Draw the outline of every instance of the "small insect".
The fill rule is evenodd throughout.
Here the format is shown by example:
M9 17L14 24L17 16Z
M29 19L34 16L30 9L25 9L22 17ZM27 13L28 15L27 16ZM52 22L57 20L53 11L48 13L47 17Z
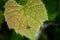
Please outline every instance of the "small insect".
M45 7L42 1L40 0L27 0L27 3L24 5L20 5L14 0L8 0L5 5L5 12L4 13L5 19L10 29L13 28L11 29L15 29L16 32L21 34L23 37L23 35L27 37L32 40L36 40L36 37L38 33L38 31L43 24L44 21L48 20L47 12Z

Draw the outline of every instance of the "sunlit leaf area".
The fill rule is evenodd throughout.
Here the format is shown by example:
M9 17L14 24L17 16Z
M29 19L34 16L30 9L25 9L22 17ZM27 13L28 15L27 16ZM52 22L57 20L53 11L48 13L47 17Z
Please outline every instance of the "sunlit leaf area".
M41 0L44 4L47 11L47 14L48 20L44 21L42 26L39 31L40 35L39 33L38 39L35 40L60 40L60 0ZM31 40L29 38L24 35L23 36L19 33L16 32L15 29L12 28L12 29L9 28L7 23L8 22L4 20L6 20L4 15L5 9L5 5L7 1L10 1L8 0L0 0L0 40ZM25 6L28 0L14 0L20 5ZM29 26L28 29L30 28ZM32 31L31 33L33 33ZM12 1L13 0L11 0L11 1ZM37 0L37 1L38 1L39 0ZM30 5L29 4L29 6L30 6ZM36 11L37 11L37 10L36 9ZM29 18L29 20L30 20L30 19ZM17 23L17 22L16 21L16 23ZM35 23L35 22L34 21L34 23ZM34 36L35 36L35 35L34 34Z

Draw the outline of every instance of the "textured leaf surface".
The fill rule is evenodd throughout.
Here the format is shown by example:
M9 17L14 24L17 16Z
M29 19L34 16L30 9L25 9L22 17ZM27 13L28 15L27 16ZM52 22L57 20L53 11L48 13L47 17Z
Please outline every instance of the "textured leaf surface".
M4 12L5 18L10 29L12 28L15 29L16 32L22 34L20 35L24 35L32 40L36 40L35 39L37 35L38 31L43 24L44 21L48 20L47 12L44 5L41 0L28 0L26 4L26 5L23 6L18 4L15 0L10 0L6 3L5 8L5 14Z

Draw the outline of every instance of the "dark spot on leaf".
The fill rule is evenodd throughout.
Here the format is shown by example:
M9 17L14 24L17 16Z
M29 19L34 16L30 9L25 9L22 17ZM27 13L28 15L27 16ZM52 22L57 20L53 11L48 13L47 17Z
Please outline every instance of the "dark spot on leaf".
M26 29L30 29L31 28L28 24L26 28Z

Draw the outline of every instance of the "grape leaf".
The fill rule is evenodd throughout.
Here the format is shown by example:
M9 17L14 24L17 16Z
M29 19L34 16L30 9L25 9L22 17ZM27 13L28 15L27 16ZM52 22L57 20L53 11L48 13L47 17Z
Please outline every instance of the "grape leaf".
M45 7L41 0L28 0L26 4L24 5L20 5L14 0L9 0L5 5L5 10L4 14L5 16L5 20L6 20L8 25L11 30L11 28L15 29L16 32L22 34L20 35L24 35L32 40L36 40L36 37L38 33L38 31L43 24L44 21L48 20L47 12Z

